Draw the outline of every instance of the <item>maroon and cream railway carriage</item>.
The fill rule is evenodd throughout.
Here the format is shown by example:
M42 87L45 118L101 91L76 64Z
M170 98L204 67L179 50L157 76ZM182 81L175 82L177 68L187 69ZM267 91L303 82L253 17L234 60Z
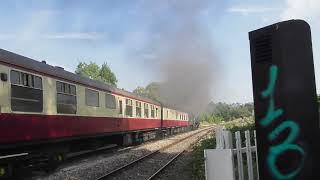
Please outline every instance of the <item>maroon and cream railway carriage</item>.
M0 167L0 172L8 170L6 160L21 157L47 157L61 160L63 153L97 144L110 143L128 144L134 141L140 141L157 130L177 128L185 128L189 126L189 118L187 113L164 107L159 102L146 98L140 97L134 94L103 83L86 78L67 71L62 68L49 65L44 61L40 62L0 49Z

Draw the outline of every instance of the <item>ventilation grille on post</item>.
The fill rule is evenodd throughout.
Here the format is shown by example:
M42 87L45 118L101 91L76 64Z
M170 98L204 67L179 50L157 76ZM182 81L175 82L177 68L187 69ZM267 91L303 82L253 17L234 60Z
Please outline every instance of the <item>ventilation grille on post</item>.
M254 40L254 44L255 54L256 62L264 62L271 61L272 59L272 43L271 34L266 34L264 35L259 37Z

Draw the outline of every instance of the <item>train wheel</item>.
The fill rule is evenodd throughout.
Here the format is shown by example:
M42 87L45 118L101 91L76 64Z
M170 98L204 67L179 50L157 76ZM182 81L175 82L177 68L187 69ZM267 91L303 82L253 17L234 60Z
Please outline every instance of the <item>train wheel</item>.
M52 155L51 154L51 158L50 156L49 159L47 167L44 169L48 172L56 170L60 164L64 161L65 157L64 159L64 154L62 153L57 153Z
M5 164L7 165L0 164L0 179L10 178L8 177L12 176L12 172L11 168L12 169L10 164Z

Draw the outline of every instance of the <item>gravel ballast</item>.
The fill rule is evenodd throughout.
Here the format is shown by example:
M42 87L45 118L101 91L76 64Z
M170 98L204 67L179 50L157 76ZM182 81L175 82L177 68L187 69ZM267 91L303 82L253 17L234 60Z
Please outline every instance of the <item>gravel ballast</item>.
M69 180L93 180L98 177L99 177L107 172L111 171L130 162L151 152L162 148L174 142L179 139L183 138L201 131L201 129L192 131L176 135L165 139L154 141L147 143L134 147L129 150L121 151L111 154L99 154L93 157L89 157L85 159L81 159L80 161L75 161L71 164L62 166L55 172L48 175L42 176L41 178L37 177L31 178L33 179L56 180L64 179ZM176 151L172 148L171 151L163 154L169 154Z
M160 152L136 164L130 168L124 170L120 173L112 177L108 177L108 179L119 180L125 179L136 180L147 179L158 170L173 158L174 156L187 149L194 143L196 143L200 137L207 133L209 131L204 131L197 134L170 147L160 151Z

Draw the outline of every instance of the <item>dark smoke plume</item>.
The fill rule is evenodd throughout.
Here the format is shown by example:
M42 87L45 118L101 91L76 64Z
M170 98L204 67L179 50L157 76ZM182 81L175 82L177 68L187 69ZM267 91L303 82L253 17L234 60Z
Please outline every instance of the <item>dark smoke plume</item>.
M151 25L150 32L155 33L155 37L145 46L149 54L152 54L152 59L156 66L159 70L162 77L160 92L161 99L164 103L181 109L185 111L190 112L196 115L206 108L207 104L211 101L214 91L213 87L219 70L219 62L213 50L212 38L210 34L209 25L202 21L204 16L210 14L211 7L215 5L213 1L206 1L178 0L176 1L159 1L148 8L152 8L156 6L164 8L168 14L161 14L169 16L165 18L159 14L154 16L154 21Z

